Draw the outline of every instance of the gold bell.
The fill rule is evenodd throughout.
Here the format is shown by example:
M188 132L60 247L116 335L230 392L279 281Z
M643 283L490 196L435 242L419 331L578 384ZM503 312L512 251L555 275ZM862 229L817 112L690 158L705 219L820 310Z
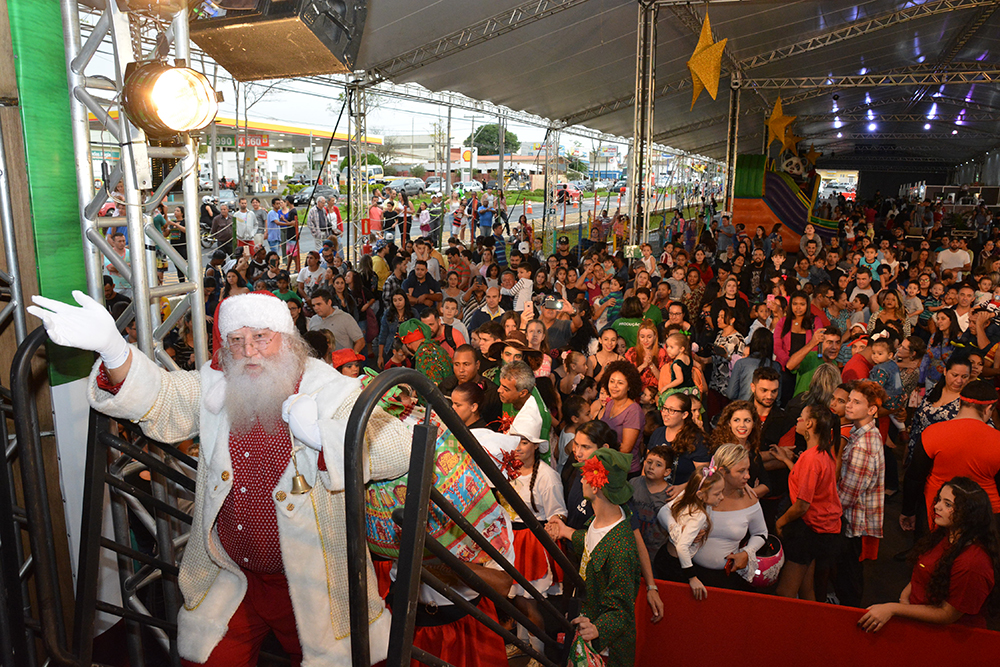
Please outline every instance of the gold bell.
M292 495L300 495L309 493L313 487L308 483L306 479L298 470L296 453L300 447L293 445L291 455L294 468L296 473L293 478L291 489ZM294 437L290 432L290 438L294 444Z
M298 495L309 493L312 488L303 475L297 473L293 478L291 489L291 494Z

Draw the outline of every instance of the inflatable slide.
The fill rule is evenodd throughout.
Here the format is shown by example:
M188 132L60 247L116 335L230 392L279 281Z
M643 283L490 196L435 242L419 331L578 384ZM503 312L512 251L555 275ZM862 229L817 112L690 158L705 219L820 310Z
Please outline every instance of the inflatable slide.
M801 161L796 157L783 163L788 172L779 167L775 161L763 155L739 155L737 159L733 212L734 222L744 224L748 235L753 238L757 227L763 227L766 235L770 233L775 224L781 223L780 233L785 251L798 253L800 236L804 233L806 224L812 224L819 235L825 239L837 234L838 222L815 217L812 213L820 186L820 179L814 175L810 177L804 174Z

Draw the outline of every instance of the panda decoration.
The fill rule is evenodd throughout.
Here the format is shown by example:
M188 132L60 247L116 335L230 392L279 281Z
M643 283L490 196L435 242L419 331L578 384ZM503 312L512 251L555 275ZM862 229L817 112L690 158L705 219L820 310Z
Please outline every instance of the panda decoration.
M782 170L797 181L801 181L805 174L805 166L801 158L796 155L791 155L782 162Z

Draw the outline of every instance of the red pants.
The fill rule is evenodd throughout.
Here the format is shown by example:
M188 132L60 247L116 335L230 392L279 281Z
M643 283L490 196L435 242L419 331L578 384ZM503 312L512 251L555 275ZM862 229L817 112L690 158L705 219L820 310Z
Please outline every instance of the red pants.
M302 655L286 578L281 574L260 574L244 570L248 583L246 594L230 621L227 632L204 664L181 660L183 667L196 667L203 664L209 667L252 667L257 665L261 644L269 632L273 630L277 638L290 657L292 666L297 667L301 664Z

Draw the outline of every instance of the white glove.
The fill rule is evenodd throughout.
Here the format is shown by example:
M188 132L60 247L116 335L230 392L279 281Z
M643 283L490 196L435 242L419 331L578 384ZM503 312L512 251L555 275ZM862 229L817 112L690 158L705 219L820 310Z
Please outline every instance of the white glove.
M48 334L52 341L60 345L98 352L107 369L119 368L129 359L130 347L117 329L114 319L104 306L82 292L75 290L71 293L80 307L37 295L32 295L32 300L36 305L28 306L27 311L42 320Z
M322 452L322 448L318 418L318 406L313 396L309 394L294 394L284 401L282 405L282 418L288 423L294 438L313 449Z

